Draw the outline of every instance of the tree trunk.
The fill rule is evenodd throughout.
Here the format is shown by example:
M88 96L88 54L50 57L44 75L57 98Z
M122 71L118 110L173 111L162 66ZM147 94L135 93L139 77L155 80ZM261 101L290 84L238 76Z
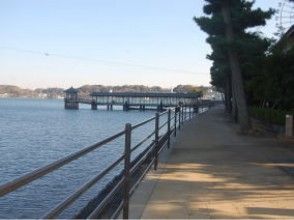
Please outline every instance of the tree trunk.
M233 48L232 50L231 44L228 48L228 57L229 59L232 76L232 85L235 99L237 107L238 119L238 121L240 125L241 132L246 132L249 128L250 127L249 123L249 119L247 106L244 89L242 74L239 61L237 54ZM234 42L234 34L233 29L230 12L229 1L227 0L223 0L222 7L222 14L224 19L226 36L227 40L230 44Z
M226 111L231 114L232 112L232 94L231 81L230 77L227 77L226 82L225 92L226 98Z
M234 121L234 122L238 123L238 109L235 96L233 90L232 93L233 94L232 97L232 117Z

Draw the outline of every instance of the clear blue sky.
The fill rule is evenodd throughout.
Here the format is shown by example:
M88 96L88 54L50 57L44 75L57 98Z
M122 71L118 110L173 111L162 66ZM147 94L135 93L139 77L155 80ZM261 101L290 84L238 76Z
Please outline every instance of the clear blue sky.
M41 0L0 0L0 84L12 84L27 88L80 86L84 84L100 84L111 85L134 84L157 85L165 87L170 87L180 84L209 85L210 78L209 71L211 63L205 59L206 54L210 53L210 47L205 41L206 36L193 22L192 17L202 15L202 8L205 1L199 0ZM257 0L256 5L264 8L277 7L279 0ZM263 29L269 34L274 32L272 20L267 28Z

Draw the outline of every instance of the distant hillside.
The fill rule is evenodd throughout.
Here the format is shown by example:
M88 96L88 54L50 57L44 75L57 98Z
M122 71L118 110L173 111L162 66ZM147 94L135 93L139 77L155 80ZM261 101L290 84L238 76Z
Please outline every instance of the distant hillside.
M0 85L0 97L17 97L40 98L45 98L50 99L63 98L64 94L64 89L60 88L50 88L44 89L40 88L33 90L27 89L23 89L19 87L11 85ZM115 86L93 85L85 85L78 88L80 96L87 96L93 92L110 92L108 91L117 92L171 92L171 89L162 88L158 86L154 86L150 87L142 85L131 85ZM185 92L183 93L192 92L197 92L204 93L209 87L198 86L186 85L179 85L172 89L175 92Z
M22 89L16 86L6 85L0 85L0 95L5 95L13 97L26 96L33 96L33 91L31 90L26 89Z
M56 88L38 89L33 90L27 89L23 89L19 87L10 85L0 85L0 97L18 97L37 98L52 98L50 99L62 98L64 93L64 90L60 88Z

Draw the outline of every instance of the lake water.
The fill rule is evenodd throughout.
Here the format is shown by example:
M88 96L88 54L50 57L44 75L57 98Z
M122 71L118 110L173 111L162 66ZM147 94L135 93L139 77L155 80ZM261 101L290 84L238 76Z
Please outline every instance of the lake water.
M143 112L133 111L126 112L118 110L110 111L91 111L89 106L81 106L81 110L63 110L63 101L59 100L2 99L0 99L0 184L4 183L36 169L64 156L97 142L124 129L125 123L129 122L133 124L137 123L154 116L154 112L150 111ZM80 186L109 165L109 164L122 155L124 139L123 137L91 153L53 173L46 176L16 191L5 196L0 199L0 218L40 218L57 204L72 193ZM96 195L103 187L110 180L119 172L120 168L119 166L90 190L59 217L69 218L87 204L90 198ZM149 134L154 127L153 122L135 131L133 135L133 146L141 139ZM145 145L136 152L137 154L144 149Z

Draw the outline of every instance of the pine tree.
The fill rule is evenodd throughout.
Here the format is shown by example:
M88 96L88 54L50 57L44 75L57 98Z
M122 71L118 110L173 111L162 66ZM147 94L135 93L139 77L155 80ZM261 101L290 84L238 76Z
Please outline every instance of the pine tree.
M213 66L211 70L212 79L212 83L224 89L227 101L226 102L227 108L231 105L233 109L232 111L236 116L240 125L241 131L246 132L249 128L249 119L245 92L243 79L244 77L244 70L243 61L253 60L250 57L251 49L264 42L263 39L256 37L258 34L248 32L248 28L265 25L266 20L270 18L274 12L273 10L263 11L260 8L256 9L252 9L255 1L237 0L205 0L207 4L203 8L204 13L209 16L205 16L198 18L194 18L194 19L201 29L209 35L206 41L211 45L213 52L207 57L213 61ZM231 89L231 93L227 91Z

